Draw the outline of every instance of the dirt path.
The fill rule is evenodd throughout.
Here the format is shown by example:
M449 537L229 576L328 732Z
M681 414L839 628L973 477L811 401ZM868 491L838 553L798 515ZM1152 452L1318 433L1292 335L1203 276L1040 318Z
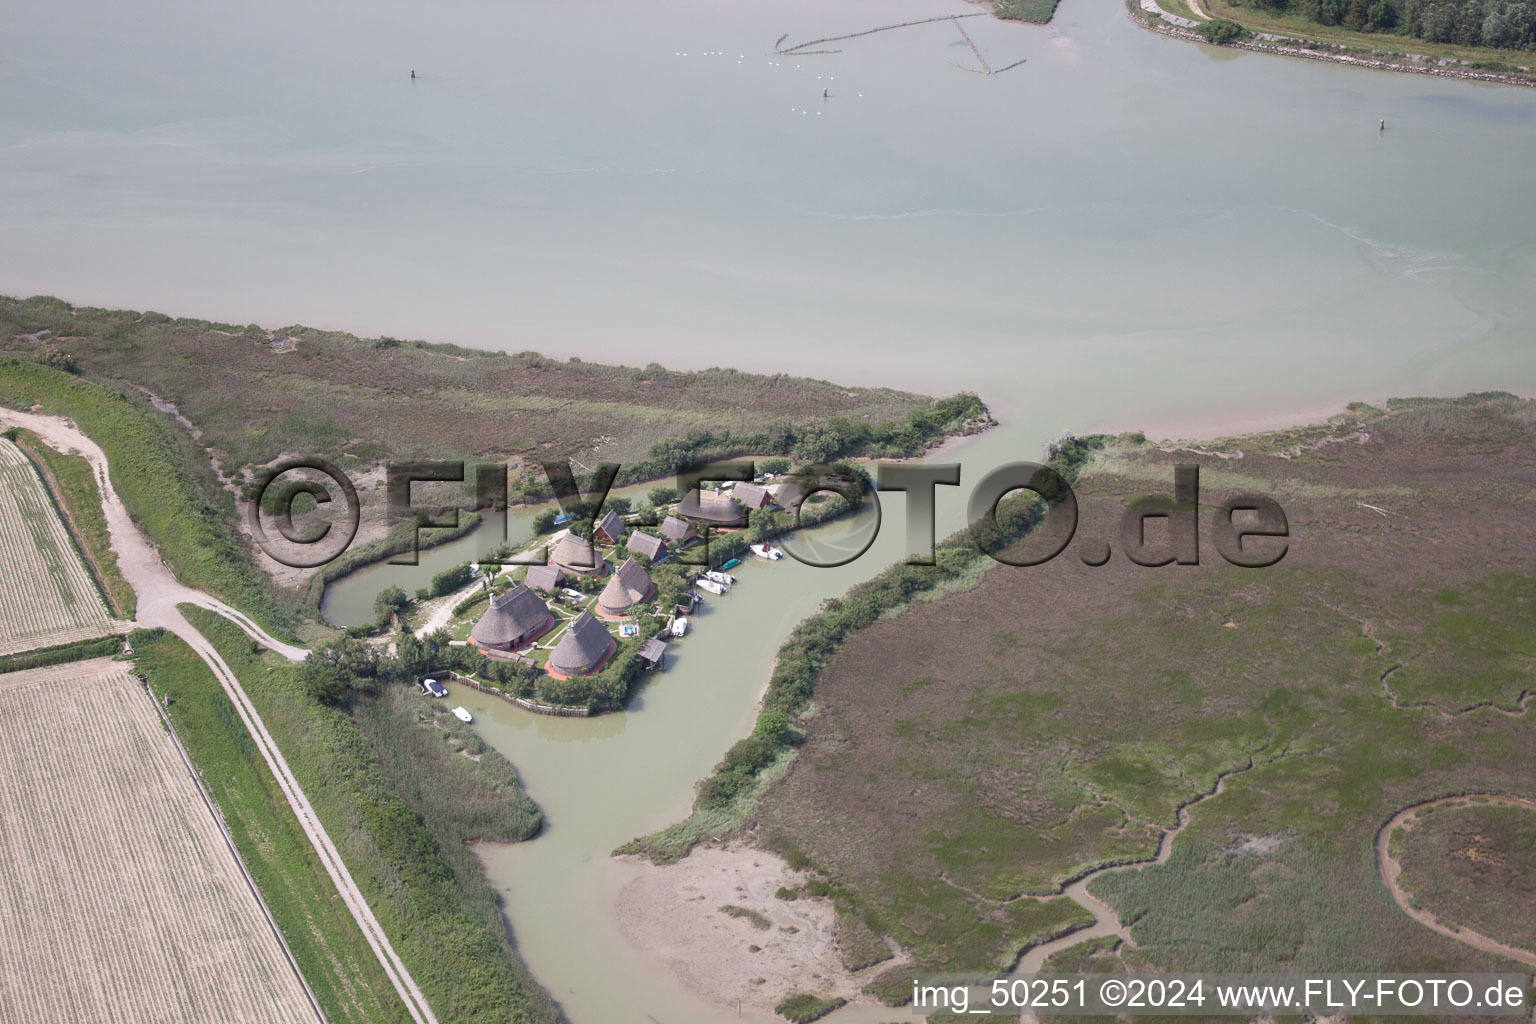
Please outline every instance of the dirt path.
M185 641L205 662L222 685L372 950L417 1024L437 1024L433 1012L367 904L335 846L240 683L213 646L186 618L177 606L186 603L209 609L229 619L256 641L294 661L302 661L309 652L274 639L247 616L215 598L180 584L135 525L112 485L104 451L67 419L0 408L0 424L26 428L60 451L77 451L87 459L95 473L111 540L122 574L138 596L136 626L165 628Z
M1433 914L1413 906L1410 895L1400 886L1401 863L1389 853L1391 837L1400 829L1411 830L1420 812L1442 805L1468 806L1493 804L1536 811L1536 801L1497 794L1473 794L1432 799L1412 805L1400 811L1385 823L1378 832L1375 841L1375 858L1378 875L1399 907L1413 919L1431 930L1483 952L1502 956L1536 968L1536 953L1510 946L1468 928L1442 924Z

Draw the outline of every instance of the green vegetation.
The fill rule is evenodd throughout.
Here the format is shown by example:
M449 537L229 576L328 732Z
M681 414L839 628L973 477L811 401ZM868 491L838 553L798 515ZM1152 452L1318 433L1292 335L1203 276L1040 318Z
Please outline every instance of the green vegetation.
M121 651L122 638L118 636L108 636L72 642L45 649L0 656L0 673L14 672L53 665L116 655Z
M1058 0L994 0L994 14L1004 20L1016 20L1043 24L1049 21L1054 13Z
M1324 26L1337 26L1367 34L1390 35L1459 46L1530 51L1536 44L1536 11L1520 0L1332 0L1246 0L1255 10L1285 12L1305 21Z
M218 805L226 826L302 971L330 1022L368 1024L411 1020L334 886L223 690L204 663L183 641L162 630L134 632L131 636L137 668L148 675L151 692L158 698L169 698L165 709L204 783Z
M467 585L473 577L473 572L469 564L465 563L448 569L434 575L431 582L430 592L433 597L439 597L456 591Z
M117 566L117 554L111 550L110 534L102 508L100 492L89 463L84 457L57 451L42 442L30 432L17 430L13 440L34 465L56 505L61 511L63 520L114 616L121 619L132 619L136 606L136 597Z
M387 933L441 1019L510 1021L519 1024L559 1020L558 1012L517 961L492 891L465 840L510 842L528 838L539 828L539 816L504 759L426 701L412 702L402 686L380 676L366 677L366 656L352 646L330 661L360 668L358 676L333 705L312 699L305 670L275 655L262 654L243 633L216 614L183 605L186 614L235 670Z
M771 926L771 921L758 911L736 905L723 905L717 909L730 917L746 920L759 930L768 930Z
M1213 17L1239 23L1248 31L1276 36L1280 42L1413 68L1442 65L1526 77L1532 73L1529 41L1522 43L1523 30L1509 28L1530 15L1514 9L1527 5L1497 0L1485 5L1481 0L1311 0L1204 0L1204 6Z
M840 997L825 998L809 994L792 994L775 1006L775 1013L796 1024L808 1024L823 1017L845 1004L846 1000Z
M798 735L786 725L808 706L820 668L834 655L845 638L917 598L971 576L989 557L988 552L1000 552L1026 535L1039 519L1041 504L1030 495L1004 501L994 522L985 521L940 543L933 566L896 565L851 589L845 597L825 602L821 613L799 624L780 648L753 736L734 745L710 777L700 783L695 812L722 812L755 788L757 777L785 754ZM681 858L701 836L697 829L675 827L625 845L620 852L640 852L660 862ZM1102 437L1071 439L1057 451L1052 464L1069 481L1105 442ZM726 550L743 534L738 532L723 539ZM726 551L712 548L711 559L726 558ZM839 494L828 505L846 500Z
M1463 805L1444 805L1419 812L1413 827L1396 833L1402 840L1400 883L1417 904L1451 927L1468 927L1510 945L1536 951L1536 921L1530 912L1531 895L1536 889L1536 810L1524 807L1471 802Z
M123 394L29 360L0 358L0 404L25 410L39 404L44 412L70 416L106 453L114 487L132 516L153 542L180 582L216 595L249 614L275 633L286 635L287 616L281 612L231 527L232 505L215 506L189 467L199 461L186 450L162 419Z
M1091 568L1071 553L1033 568L958 573L946 544L933 570L904 567L877 578L878 603L859 588L798 629L783 650L766 702L794 721L775 760L753 741L736 746L701 789L692 820L625 848L663 859L684 853L706 821L717 835L734 827L814 876L800 891L825 896L913 958L868 984L882 998L901 999L914 972L1003 970L1023 948L1087 925L1087 914L1059 893L1068 881L1107 866L1089 885L1131 927L1138 946L1097 951L1134 970L1490 970L1498 961L1426 930L1400 912L1377 880L1372 846L1377 827L1400 808L1439 794L1478 791L1530 795L1530 624L1536 589L1528 563L1536 532L1526 506L1536 489L1536 404L1500 394L1355 409L1324 428L1212 444L1243 459L1164 452L1131 438L1097 450L1077 481L1080 538L1115 537L1128 496L1168 492L1174 464L1200 461L1204 507L1237 492L1274 494L1294 524L1290 554L1265 571L1237 569L1216 558L1208 539L1201 566L1142 568L1123 556ZM932 602L912 583L948 569L955 577ZM1183 823L1167 863L1151 864L1165 833ZM814 681L815 715L793 717L794 700L808 697ZM1458 474L1445 475L1445 452L1456 452ZM1013 546L1004 527L988 540Z
M1240 24L1232 20L1219 18L1205 21L1196 26L1194 31L1203 37L1206 41L1216 45L1223 45L1249 38L1253 34Z
M410 598L400 586L389 586L380 591L376 596L374 602L374 611L377 619L387 620L390 615L402 613L410 602Z
M35 367L40 335L68 347L85 376L147 390L176 405L235 478L288 452L323 455L345 469L373 465L388 458L480 458L524 463L515 496L528 500L548 494L537 460L581 457L595 434L615 438L604 456L627 465L620 483L672 476L680 463L741 453L799 453L814 462L844 453L912 453L971 414L981 420L980 403L968 396L940 401L890 389L846 388L824 381L717 368L682 374L654 364L641 368L553 360L532 352L509 354L385 338L369 340L291 325L274 331L131 311L77 308L54 298L0 299L0 343Z

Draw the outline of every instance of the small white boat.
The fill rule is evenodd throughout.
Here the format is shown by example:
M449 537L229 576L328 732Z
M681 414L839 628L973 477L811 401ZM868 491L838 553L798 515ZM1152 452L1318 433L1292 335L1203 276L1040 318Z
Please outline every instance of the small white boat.
M698 588L707 592L717 595L722 595L726 593L726 587L722 584L706 578L702 578L697 581Z
M784 558L784 553L781 549L770 544L754 544L750 546L750 551L755 555L762 558L770 560L778 560Z
M702 575L706 579L722 585L734 585L737 581L736 577L729 573L716 570L709 570Z
M473 718L470 712L462 706L457 706L452 709L453 714L462 721L466 723L473 723Z
M673 620L670 631L673 637L680 638L686 634L690 623L686 617L679 617Z

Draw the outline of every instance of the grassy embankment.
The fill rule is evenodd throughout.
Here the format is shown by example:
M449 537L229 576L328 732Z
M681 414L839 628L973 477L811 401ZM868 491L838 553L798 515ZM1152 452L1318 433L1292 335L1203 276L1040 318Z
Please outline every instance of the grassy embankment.
M101 504L100 492L89 463L82 456L59 452L43 443L30 431L17 431L14 441L38 471L85 563L114 616L123 620L133 619L137 599L118 567L116 554L111 550L110 535Z
M1044 566L987 571L978 585L864 624L818 666L815 716L800 721L806 739L782 779L759 794L747 821L757 841L810 868L839 906L914 955L873 987L897 998L921 970L987 969L1012 960L1026 927L1009 915L1075 911L1053 892L1094 867L1149 859L1184 805L1223 785L1193 810L1167 864L1100 875L1090 885L1133 929L1139 948L1079 949L1067 957L1103 967L1218 971L1491 969L1495 961L1425 931L1399 912L1375 877L1372 843L1377 827L1401 807L1437 794L1475 790L1531 795L1528 772L1536 737L1516 711L1536 650L1527 627L1536 606L1536 527L1527 511L1536 476L1527 454L1536 440L1536 403L1487 394L1459 400L1393 402L1386 413L1362 407L1329 425L1211 446L1242 460L1137 447L1106 450L1079 480L1080 539L1115 538L1127 496L1170 492L1173 463L1201 464L1203 508L1238 490L1274 495L1291 519L1291 552L1268 570L1239 570L1216 557L1207 534L1201 566L1142 568L1118 551L1105 567L1088 567L1070 550Z
M1332 49L1358 58L1408 64L1410 55L1426 58L1422 63L1431 67L1441 60L1454 61L1469 69L1532 77L1533 58L1531 52L1503 48L1441 43L1388 31L1372 32L1358 31L1339 25L1324 25L1298 14L1274 9L1264 9L1234 0L1200 0L1204 10L1213 18L1231 21L1254 33L1267 33L1283 37L1283 44ZM1176 1L1159 4L1171 13L1193 18L1193 14Z
M652 364L639 368L553 360L529 351L515 355L388 338L367 339L295 326L274 331L131 311L76 308L52 297L0 298L0 352L30 361L47 354L70 357L88 380L125 394L141 409L145 392L172 403L201 434L195 442L162 413L151 414L182 447L183 475L204 489L203 505L233 522L231 488L249 496L259 468L286 454L321 455L355 477L393 459L466 459L511 465L510 497L513 502L551 498L539 460L619 461L619 485L672 477L680 465L745 454L785 454L812 463L843 457L912 455L950 434L985 427L991 420L974 394L937 399L886 388L847 388L823 380L716 369L683 373ZM324 582L343 571L402 549L401 535L359 547L278 600L313 616ZM361 487L366 524L382 500L383 488ZM444 531L428 531L433 542L445 539Z
M219 808L238 849L329 1021L336 1022L406 1022L410 1019L319 860L229 700L203 661L176 636L159 630L133 633L136 666L147 675L155 698L170 697L166 712Z
M199 461L188 439L178 439L158 414L116 391L30 360L0 357L0 404L25 411L38 405L41 412L68 416L106 452L113 484L128 510L181 582L212 594L245 611L280 636L289 617L282 613L231 527L232 504L216 505L193 472Z
M512 766L440 706L398 688L354 696L348 709L323 705L308 697L296 666L274 655L259 653L244 634L215 614L184 605L187 616L212 641L237 674L343 856L361 890L440 1019L523 1023L559 1021L559 1012L517 961L497 902L469 841L513 842L532 837L541 826L540 812L522 789Z
M963 410L927 397L885 388L850 388L807 378L750 374L728 369L676 373L654 363L642 368L553 360L532 352L513 354L386 338L370 339L294 326L275 331L129 311L77 308L47 296L21 300L0 297L0 342L14 354L37 354L51 344L75 358L85 375L148 390L174 405L198 429L226 477L245 478L247 470L292 452L321 454L349 471L391 459L460 458L500 461L598 457L626 465L620 484L646 479L638 465L658 456L784 452L799 444L809 462L862 452L826 448L867 448L871 454L899 454L934 441L932 414L953 423L982 414L979 403L967 402ZM651 477L671 476L676 464L651 473Z
M993 561L984 551L1010 551L1037 526L1041 504L1030 495L1003 502L995 524L981 523L939 543L934 566L898 565L851 589L844 597L826 602L821 613L796 626L779 651L754 734L730 749L711 777L701 783L692 815L683 822L625 845L615 852L639 854L661 863L679 859L700 841L734 833L755 816L759 796L784 774L803 739L799 730L817 721L806 717L823 671L852 636L918 602L930 601L951 590L972 586ZM932 970L1007 966L1023 947L1090 923L1091 918L1073 903L1064 899L1014 902L977 919L936 912L928 915L921 930ZM889 958L886 934L912 940L913 932L899 933L890 922L905 912L905 906L878 908L865 893L826 872L798 846L776 835L769 845L795 868L820 872L804 893L782 894L791 899L803 895L832 898L839 916L840 948L845 964L854 971ZM1069 441L1051 462L1069 482L1106 442L1097 437Z

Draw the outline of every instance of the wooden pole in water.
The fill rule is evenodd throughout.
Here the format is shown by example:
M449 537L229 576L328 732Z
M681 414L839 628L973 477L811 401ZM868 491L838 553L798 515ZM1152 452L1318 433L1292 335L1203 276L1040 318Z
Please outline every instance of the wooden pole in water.
M974 42L964 28L957 19L952 19L953 23L972 50L979 62L989 76L994 73L983 57Z
M888 25L850 34L817 39L798 44L787 49L780 49L776 43L776 52L783 54L793 54L806 48L818 44L855 38L889 30L967 17L987 16L990 12L978 12L969 14L938 16Z

